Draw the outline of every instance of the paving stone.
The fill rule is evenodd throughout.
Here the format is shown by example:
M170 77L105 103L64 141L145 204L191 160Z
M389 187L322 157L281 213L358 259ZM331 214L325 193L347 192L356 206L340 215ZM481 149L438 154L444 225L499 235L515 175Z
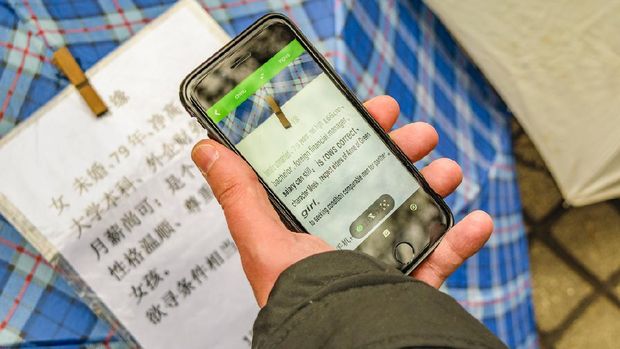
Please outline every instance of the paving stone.
M537 150L535 146L527 135L524 133L513 140L514 153L518 160L523 160L528 163L534 166L538 169L547 169L544 161Z
M608 203L603 203L579 208L573 208L566 212L552 228L552 234L559 241L579 260L601 280L606 280L612 273L620 268L620 215L616 209Z
M620 343L620 310L607 299L603 297L599 297L588 308L567 330L557 344L556 348L560 349L569 348L590 348L605 349L618 348Z
M562 201L562 197L553 180L548 173L528 167L518 162L517 165L517 175L522 201L523 208L533 220L538 220L542 218L546 215L556 206Z
M515 117L511 118L511 134L514 139L514 134L518 134L522 132L522 128L521 126L516 119Z
M592 291L592 287L566 265L550 250L540 242L536 240L531 244L530 253L533 284L533 297L537 321L540 329L546 332L553 330L564 321L567 316L577 305L582 299Z

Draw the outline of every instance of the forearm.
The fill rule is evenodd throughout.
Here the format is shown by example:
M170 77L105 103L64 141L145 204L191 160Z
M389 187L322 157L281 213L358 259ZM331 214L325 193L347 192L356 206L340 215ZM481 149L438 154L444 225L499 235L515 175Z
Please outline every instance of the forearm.
M336 251L313 256L297 263L282 273L271 293L267 304L261 311L254 325L254 348L332 347L337 348L362 347L426 347L430 346L451 347L504 348L503 344L477 320L470 315L450 297L423 283L406 276L361 253L346 251Z

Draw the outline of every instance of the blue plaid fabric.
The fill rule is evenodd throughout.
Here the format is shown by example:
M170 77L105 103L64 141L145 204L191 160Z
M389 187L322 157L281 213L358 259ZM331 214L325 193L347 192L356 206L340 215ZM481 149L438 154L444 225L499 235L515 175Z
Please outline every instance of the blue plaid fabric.
M2 325L0 332L0 348L11 345L26 344L34 346L56 346L68 348L91 343L111 345L116 341L108 324L95 316L86 305L80 301L75 292L55 269L49 265L4 219L0 218L0 314Z
M402 106L398 125L420 120L434 124L440 135L439 147L420 166L438 157L449 157L460 163L464 172L464 181L458 191L447 199L457 218L474 209L484 209L495 218L495 234L481 252L467 261L447 282L444 288L512 348L538 347L532 305L528 255L510 141L509 122L511 115L504 103L439 21L420 0L389 0L385 1L311 0L268 1L264 0L203 0L200 4L233 36L267 11L280 11L291 17L326 56L361 99L384 93L394 96ZM0 135L5 134L61 90L68 83L51 64L51 53L65 44L77 58L83 68L87 69L167 8L171 2L166 0L34 0L12 1L0 0ZM61 347L77 347L91 342L104 347L125 345L114 337L114 331L90 312L66 283L5 221L0 221L0 346L25 344L57 344Z
M235 145L267 119L273 112L266 100L268 96L272 97L281 107L292 97L321 73L321 69L308 53L304 53L297 58L268 82L259 88L254 94L241 104L224 119L221 122L221 129Z

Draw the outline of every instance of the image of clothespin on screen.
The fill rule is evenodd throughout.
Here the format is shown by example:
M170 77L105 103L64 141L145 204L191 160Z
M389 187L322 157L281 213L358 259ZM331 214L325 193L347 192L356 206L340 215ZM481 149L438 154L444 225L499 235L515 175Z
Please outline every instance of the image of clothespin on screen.
M266 100L272 110L276 115L283 127L286 129L290 128L292 126L290 122L285 115L278 104L273 97L274 96L266 96L265 100Z

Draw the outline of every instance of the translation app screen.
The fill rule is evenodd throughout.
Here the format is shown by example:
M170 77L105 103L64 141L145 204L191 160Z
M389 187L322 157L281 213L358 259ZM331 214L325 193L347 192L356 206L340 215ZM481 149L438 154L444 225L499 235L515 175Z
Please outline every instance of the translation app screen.
M310 233L319 236L336 249L355 249L379 228L386 239L390 233L383 223L401 207L405 210L416 210L416 205L408 203L420 186L415 179L393 154L297 40L293 40L207 110L207 114L234 144L261 177Z

